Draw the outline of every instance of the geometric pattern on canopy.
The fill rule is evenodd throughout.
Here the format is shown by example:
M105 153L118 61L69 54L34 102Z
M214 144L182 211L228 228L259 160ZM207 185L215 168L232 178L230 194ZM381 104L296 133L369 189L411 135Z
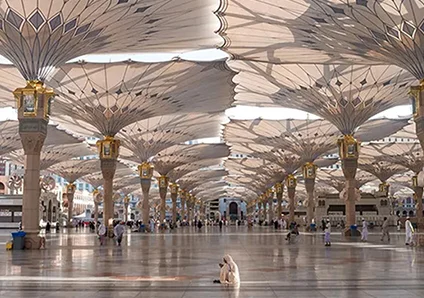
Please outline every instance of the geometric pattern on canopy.
M346 182L343 171L339 168L340 169L322 169L318 174L317 179L319 183L328 185L334 188L340 192L345 188ZM372 181L376 179L374 175L365 171L358 169L355 177L356 183L356 188L360 188L367 183Z
M172 170L180 166L202 160L207 159L211 159L222 158L226 157L230 154L229 147L225 144L197 144L193 145L176 145L166 149L157 154L152 160L156 171L162 175L166 175Z
M219 167L222 163L223 159L219 158L217 159L206 159L183 165L175 168L169 172L168 172L167 176L171 182L175 182L176 181L182 177L195 171L200 170L204 168L211 167Z
M233 102L233 85L231 81L234 73L226 67L225 62L202 62L172 61L159 63L144 63L124 62L103 64L99 63L71 63L60 67L46 83L55 90L58 95L52 107L52 120L57 123L77 133L87 136L114 136L123 128L135 122L161 115L189 112L193 113L200 112L210 113L224 111Z
M216 7L215 1L211 0L194 1L180 0L150 0L146 1L128 0L98 0L94 1L86 0L56 0L52 1L27 0L23 1L2 1L0 5L0 53L14 63L27 80L36 79L44 80L49 72L55 67L63 64L73 58L92 53L172 51L183 51L207 48L214 48L222 43L220 37L215 34L217 20L212 12Z
M100 171L100 161L96 159L92 159L88 160L70 160L59 163L52 166L47 169L50 172L62 177L69 183L73 183L77 180L83 176Z
M137 163L141 163L147 161L167 148L179 144L192 140L213 137L219 137L221 130L221 124L225 117L221 114L189 113L191 114L177 114L160 116L139 121L124 128L116 135L121 141L121 158L129 160Z
M390 162L386 160L382 159L382 149L387 145L383 143L369 143L362 146L360 150L361 154L359 160L358 166L359 168L372 174L378 178L381 182L385 182L392 176L399 173L405 172L408 170L402 164L394 163Z
M325 65L313 64L305 65L301 64L271 65L263 63L242 61L233 61L228 64L233 69L239 72L234 79L237 94L235 99L237 104L264 106L281 106L303 110L321 117L331 122L344 134L353 134L355 130L373 116L391 107L411 103L408 94L409 86L417 81L408 72L396 66L388 65L369 66L365 65L341 65L329 64Z
M58 163L69 160L73 158L85 156L91 156L97 153L85 143L78 143L76 144L70 144L48 145L44 145L41 151L40 164L40 170L46 170L50 167ZM20 164L24 166L25 154L23 149L19 149L8 154L7 157L11 159L15 163Z
M227 5L221 5L219 16L223 19L220 33L226 40L225 48L237 58L241 58L276 63L327 63L334 61L349 63L378 63L395 64L407 70L419 79L424 79L424 58L422 52L424 48L424 9L420 0L401 1L397 0L368 0L364 1L332 0L284 0L264 1L247 0L243 1L224 1Z
M381 155L379 158L380 160L385 161L405 167L415 173L419 173L423 169L424 165L424 160L422 148L418 142L410 143L401 143L398 142L394 143L386 143L374 149Z
M19 133L19 122L11 120L0 121L0 156L8 153L15 150L22 148L22 144ZM58 128L56 125L47 125L47 136L45 140L44 145L55 145L66 144L79 143L82 141L77 138L63 130Z
M224 138L230 143L248 141L283 149L298 155L306 162L312 162L320 156L337 147L337 141L339 134L338 129L328 121L322 119L314 120L295 120L291 119L283 120L270 120L257 119L253 120L232 120L225 125Z

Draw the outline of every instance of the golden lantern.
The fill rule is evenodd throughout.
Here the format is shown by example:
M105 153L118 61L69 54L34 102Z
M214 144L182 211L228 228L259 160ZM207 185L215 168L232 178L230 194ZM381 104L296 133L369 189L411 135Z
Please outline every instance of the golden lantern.
M115 138L111 136L106 136L104 140L100 140L96 142L96 146L97 146L100 159L117 159L119 155L119 152L120 140L113 139Z
M163 175L161 176L157 179L158 181L159 188L167 188L168 184L169 184L169 180L167 176Z
M314 179L316 178L317 166L311 162L308 162L304 164L302 168L303 178L306 179Z
M359 156L359 152L360 142L359 142L351 135L344 135L343 137L339 138L338 142L339 150L339 155L341 159L357 159Z
M172 185L171 183L171 194L178 194L179 188L178 184L173 183Z
M52 89L45 88L43 82L37 80L27 81L27 86L23 88L17 88L13 93L17 102L18 116L19 119L26 118L36 118L41 119L48 120L51 112L51 104L52 100L55 95Z
M412 186L414 187L418 187L418 176L416 175L412 177Z
M275 193L279 194L283 193L283 183L277 182L279 183L276 183L274 187L275 189Z
M384 182L380 184L379 185L379 192L386 193L388 192L389 188L390 185L388 183Z
M420 85L416 86L411 86L409 94L411 95L412 103L412 110L414 118L417 118L420 114L420 108L424 103L422 102L424 99L422 98L421 97L421 92L424 91L424 80L420 80Z
M272 189L271 188L267 190L265 194L266 198L268 199L273 198L273 194L274 194Z
M71 194L75 193L76 187L76 185L72 183L70 183L66 185L66 192L67 194Z
M143 162L142 164L138 166L139 175L141 179L151 179L153 176L153 172L154 168L152 164L147 162Z
M292 174L289 174L286 179L286 184L287 188L295 188L297 185L297 181L296 177Z

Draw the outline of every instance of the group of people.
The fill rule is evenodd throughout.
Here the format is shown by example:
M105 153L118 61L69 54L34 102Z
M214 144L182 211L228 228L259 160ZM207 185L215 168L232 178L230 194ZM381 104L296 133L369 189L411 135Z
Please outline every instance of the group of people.
M125 232L126 226L124 221L122 221L118 223L113 227L113 237L115 238L117 246L121 246L122 240ZM102 223L100 223L97 234L98 234L99 241L101 246L105 245L106 240L108 236L108 227L107 227Z

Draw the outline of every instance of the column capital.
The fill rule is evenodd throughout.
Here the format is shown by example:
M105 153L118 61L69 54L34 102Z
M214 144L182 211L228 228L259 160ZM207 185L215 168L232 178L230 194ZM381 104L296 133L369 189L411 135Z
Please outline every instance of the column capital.
M138 167L139 175L141 179L152 179L153 175L154 167L151 163L147 162L142 162Z
M345 134L347 135L344 135L338 139L339 152L339 156L341 160L345 160L358 159L359 155L360 142L355 139L354 136L350 134Z
M96 145L98 149L99 157L102 160L115 160L118 158L119 154L120 140L115 139L113 136L105 136L103 140L96 141Z

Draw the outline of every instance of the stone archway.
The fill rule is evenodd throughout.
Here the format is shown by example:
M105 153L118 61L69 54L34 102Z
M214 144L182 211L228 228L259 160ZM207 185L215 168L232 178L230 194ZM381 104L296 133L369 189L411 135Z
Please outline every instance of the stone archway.
M235 202L231 202L229 205L229 217L230 219L237 218L238 218L238 204Z
M0 182L0 194L5 194L5 187L4 183Z

